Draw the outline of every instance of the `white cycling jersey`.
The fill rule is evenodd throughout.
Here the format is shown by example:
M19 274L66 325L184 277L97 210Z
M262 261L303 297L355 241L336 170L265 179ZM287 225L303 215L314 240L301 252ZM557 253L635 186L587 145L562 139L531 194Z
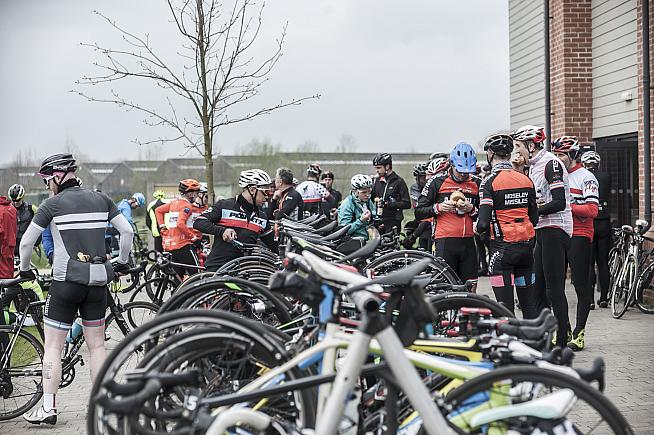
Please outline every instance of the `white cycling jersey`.
M546 204L552 201L552 189L563 188L565 191L565 196L566 206L564 210L549 214L539 215L539 219L536 229L548 227L562 228L570 237L573 233L573 225L571 208L570 204L571 200L568 173L561 161L553 154L544 149L529 160L529 176L534 184L536 191L537 201L541 201Z

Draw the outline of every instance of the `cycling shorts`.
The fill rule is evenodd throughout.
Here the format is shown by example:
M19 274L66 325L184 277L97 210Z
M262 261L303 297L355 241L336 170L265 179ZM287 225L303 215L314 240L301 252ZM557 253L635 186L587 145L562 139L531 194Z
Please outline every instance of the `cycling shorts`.
M79 309L84 327L95 327L104 326L104 318L106 313L107 303L107 286L85 286L85 285L61 281L53 281L49 289L45 307L44 322L47 326L57 329L64 330L70 329Z

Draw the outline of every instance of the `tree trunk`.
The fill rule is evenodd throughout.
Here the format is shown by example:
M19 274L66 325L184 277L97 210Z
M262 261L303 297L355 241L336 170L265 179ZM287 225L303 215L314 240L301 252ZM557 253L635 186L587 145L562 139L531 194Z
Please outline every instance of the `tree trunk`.
M205 164L205 173L208 190L208 194L211 201L211 204L215 203L214 180L214 171L213 173L214 163L212 157L212 144L211 137L205 132L205 144L204 142L205 148L204 156Z

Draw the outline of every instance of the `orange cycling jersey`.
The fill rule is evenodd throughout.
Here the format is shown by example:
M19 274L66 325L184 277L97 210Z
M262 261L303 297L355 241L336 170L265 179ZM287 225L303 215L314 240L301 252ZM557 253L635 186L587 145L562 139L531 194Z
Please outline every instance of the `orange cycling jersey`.
M196 217L200 215L199 209L186 199L181 198L160 206L155 210L158 226L165 225L166 229L162 233L162 243L165 251L171 251L176 250L193 243L199 238L198 232L193 229L194 213L197 213Z

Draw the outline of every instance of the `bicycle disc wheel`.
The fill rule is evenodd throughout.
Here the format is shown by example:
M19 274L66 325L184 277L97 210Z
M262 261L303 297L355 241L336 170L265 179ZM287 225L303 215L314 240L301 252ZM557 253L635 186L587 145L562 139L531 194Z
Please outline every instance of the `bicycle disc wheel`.
M636 285L635 301L638 308L643 312L649 314L654 314L654 262L643 269L638 278Z
M468 381L448 394L445 398L448 421L465 433L493 433L493 428L504 433L514 431L518 433L608 433L623 435L634 434L627 421L617 408L603 395L586 382L558 371L530 366L507 366L481 375ZM484 425L480 417L485 410L508 406L522 406L525 410L531 401L541 399L540 405L550 409L559 408L555 418L545 418L537 416L540 410L535 412L535 407L519 416L497 419L489 418Z
M0 333L9 335L10 343L15 337L16 341L11 349L8 367L0 368L0 421L12 419L21 415L28 411L37 404L43 394L41 379L42 363L44 352L42 345L35 337L26 331L20 329L18 336L8 333L10 327L0 327ZM1 359L5 354L0 354Z
M634 256L630 255L625 261L618 275L611 299L611 308L613 317L617 319L621 318L627 310L630 302L632 289L635 284L636 276L637 262Z

